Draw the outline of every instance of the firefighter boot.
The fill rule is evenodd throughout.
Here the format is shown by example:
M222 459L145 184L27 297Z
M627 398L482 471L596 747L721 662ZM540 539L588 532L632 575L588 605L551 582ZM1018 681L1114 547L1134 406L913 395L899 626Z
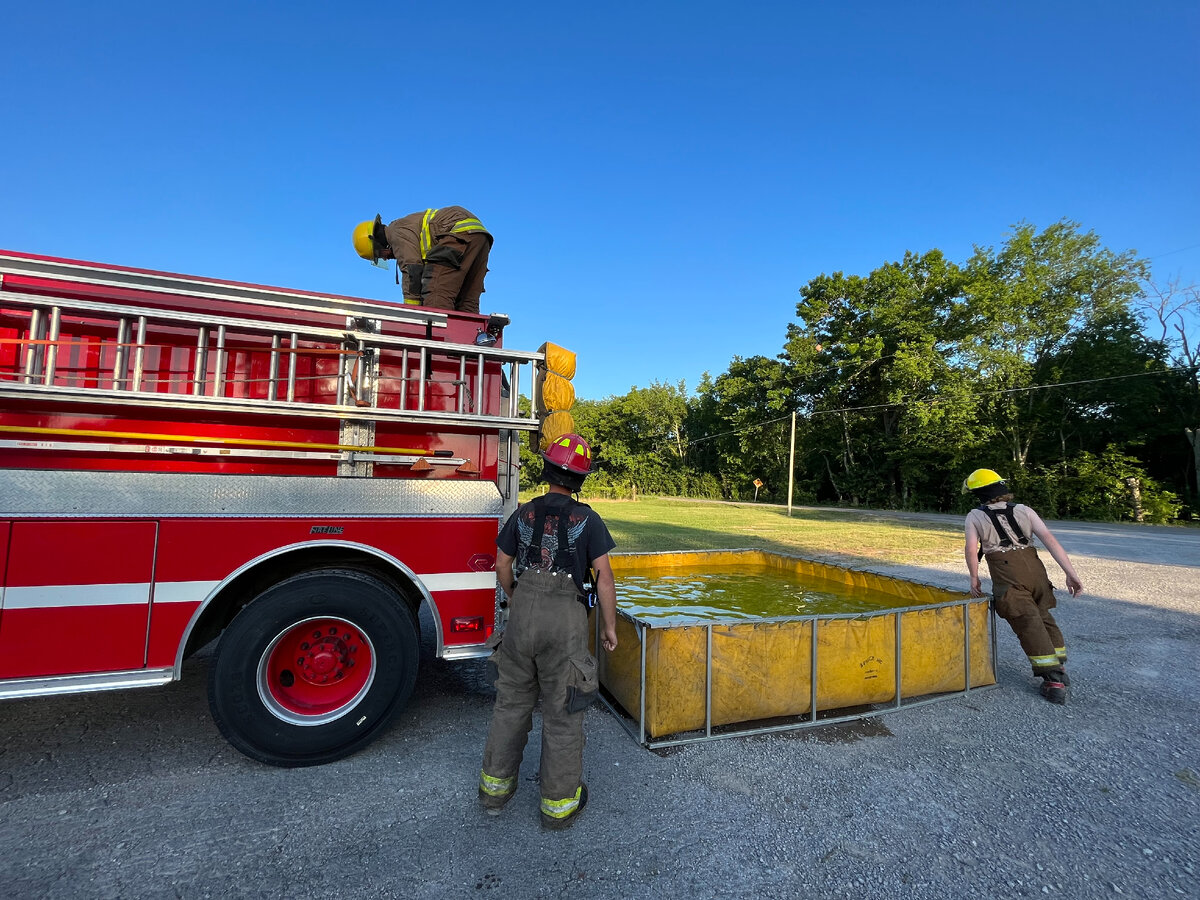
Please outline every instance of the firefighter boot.
M547 812L548 806L556 806L576 799L570 797L568 801L548 801L543 799L542 803L541 820L543 828L550 830L561 830L571 827L584 809L588 800L588 790L586 784L581 784L578 794L578 803L567 814L559 814L555 811Z
M1067 694L1064 671L1059 669L1039 673L1043 680L1040 689L1041 695L1052 703L1062 704L1066 702Z
M498 816L503 808L516 793L517 781L515 776L501 779L490 776L482 772L478 795L480 804L487 814L493 816Z

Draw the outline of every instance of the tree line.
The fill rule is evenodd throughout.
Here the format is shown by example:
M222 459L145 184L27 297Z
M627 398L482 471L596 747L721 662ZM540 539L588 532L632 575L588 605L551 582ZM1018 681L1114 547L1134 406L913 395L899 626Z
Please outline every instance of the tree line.
M1020 498L1049 517L1162 522L1200 517L1200 387L1196 330L1200 299L1194 286L1154 285L1147 260L1105 248L1096 235L1065 219L1040 231L1028 223L1017 224L1000 247L977 247L967 261L955 264L940 251L911 252L864 275L824 274L805 284L778 356L733 357L728 369L715 377L707 372L693 395L683 382L636 387L623 396L575 403L576 429L595 446L599 470L588 482L588 494L620 497L646 493L739 500L752 498L759 479L759 501L786 502L794 415L794 502L959 512L972 504L960 491L964 476L977 467L993 468L1005 476ZM527 449L526 477L535 482L540 467Z

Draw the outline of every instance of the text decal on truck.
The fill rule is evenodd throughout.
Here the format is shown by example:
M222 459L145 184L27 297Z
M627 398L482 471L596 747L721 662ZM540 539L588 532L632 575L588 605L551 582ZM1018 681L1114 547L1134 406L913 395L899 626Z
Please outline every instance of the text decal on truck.
M339 535L344 532L343 526L321 525L313 525L310 530L310 534L334 534Z

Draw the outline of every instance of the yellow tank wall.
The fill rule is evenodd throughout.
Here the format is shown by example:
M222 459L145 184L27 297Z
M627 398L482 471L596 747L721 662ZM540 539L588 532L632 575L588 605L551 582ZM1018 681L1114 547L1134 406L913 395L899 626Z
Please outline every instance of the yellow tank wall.
M639 715L640 703L640 647L637 626L626 614L619 614L617 624L618 645L615 651L600 654L599 665L602 684L620 706L636 719ZM595 638L595 609L589 619L591 625L589 638L592 653L596 655Z
M712 625L712 725L721 725L808 713L811 708L811 644L814 621L776 621ZM895 700L896 613L817 620L817 709L823 711ZM701 625L643 628L646 645L646 731L651 738L705 728L707 628ZM902 598L914 606L960 600L963 596L940 588L812 561L753 550L657 554L614 554L610 558L617 575L670 568L693 572L731 565L757 565L807 578L833 579ZM964 689L963 611L960 607L901 612L902 698ZM635 621L621 613L618 624L618 649L601 661L601 681L615 700L636 719L640 708L640 649ZM972 687L993 683L986 598L968 605Z
M964 689L964 670L963 611L961 607L913 610L901 615L902 696L906 698ZM991 646L988 629L989 600L982 598L969 602L967 618L970 641L970 679L972 687L995 683L992 669Z

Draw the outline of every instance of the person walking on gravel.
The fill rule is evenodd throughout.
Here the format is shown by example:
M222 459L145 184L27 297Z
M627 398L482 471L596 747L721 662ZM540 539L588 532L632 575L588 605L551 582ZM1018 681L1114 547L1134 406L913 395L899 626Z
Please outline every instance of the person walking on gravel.
M1066 552L1036 512L1026 505L1013 503L1013 495L1000 475L991 469L976 469L964 481L963 492L973 494L981 503L966 516L964 554L971 581L970 594L975 597L984 597L979 572L979 561L986 559L992 581L994 610L1012 626L1029 660L1035 676L1043 680L1039 691L1049 702L1066 702L1069 680L1065 668L1067 654L1064 637L1051 612L1056 604L1053 586L1030 538L1036 536L1065 573L1067 589L1072 596L1078 596L1084 588Z

